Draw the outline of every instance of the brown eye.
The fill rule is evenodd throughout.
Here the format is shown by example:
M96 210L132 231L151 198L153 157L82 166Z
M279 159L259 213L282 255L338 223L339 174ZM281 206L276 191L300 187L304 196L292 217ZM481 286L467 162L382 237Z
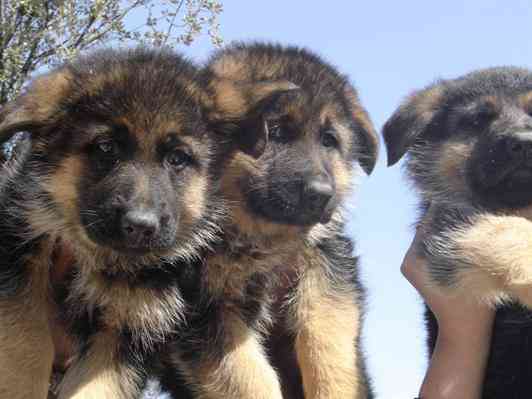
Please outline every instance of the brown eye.
M330 131L326 131L321 134L321 143L324 147L329 148L337 148L339 147L339 143L334 133Z
M166 162L173 167L178 169L182 169L183 168L191 162L191 157L185 152L181 150L175 150L168 154L166 158Z

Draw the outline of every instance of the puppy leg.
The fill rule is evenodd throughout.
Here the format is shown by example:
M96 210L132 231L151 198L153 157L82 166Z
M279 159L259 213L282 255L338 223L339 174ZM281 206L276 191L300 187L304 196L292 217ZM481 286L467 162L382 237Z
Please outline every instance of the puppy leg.
M125 363L123 356L118 354L119 340L114 336L102 333L92 339L86 353L69 368L59 388L59 399L133 399L139 397L143 378L136 367Z
M500 216L485 214L476 216L453 228L428 238L423 244L430 263L430 271L434 281L441 286L450 290L450 294L474 297L487 302L494 303L513 297L532 308L532 222L520 216Z
M197 399L226 399L230 398L247 399L283 399L277 374L268 361L257 333L248 327L240 317L227 311L224 315L222 335L216 343L203 341L203 344L198 345L201 340L186 348L187 355L172 356L172 361L182 373L187 381L197 393ZM194 342L193 338L190 342Z
M0 398L19 399L46 399L48 391L54 353L53 343L49 329L46 306L43 301L30 301L26 298L15 304L12 299L8 301L0 300Z
M295 326L296 334L295 348L302 375L305 395L305 399L340 399L367 398L367 388L357 368L358 358L357 349L360 313L356 300L356 295L351 287L335 289L324 274L324 270L318 267L314 267L306 272L299 285L296 300Z

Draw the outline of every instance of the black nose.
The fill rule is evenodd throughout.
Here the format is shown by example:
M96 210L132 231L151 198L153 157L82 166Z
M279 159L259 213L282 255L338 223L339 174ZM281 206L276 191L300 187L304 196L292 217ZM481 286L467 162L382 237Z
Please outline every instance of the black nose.
M156 236L160 227L159 218L156 212L150 211L131 210L127 212L122 216L121 225L124 236L129 243L133 245L141 245L144 243L148 242Z
M303 199L312 210L317 212L320 211L320 212L324 210L334 194L334 188L332 184L328 178L322 177L316 177L308 181L305 185L303 196Z
M528 132L521 132L515 133L505 138L505 145L507 154L513 159L532 159L532 131Z

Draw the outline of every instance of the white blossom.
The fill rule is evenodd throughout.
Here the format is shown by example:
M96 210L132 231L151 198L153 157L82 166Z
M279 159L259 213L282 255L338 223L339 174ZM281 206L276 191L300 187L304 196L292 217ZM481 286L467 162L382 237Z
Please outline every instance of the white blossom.
M218 18L223 9L220 0L4 0L0 2L0 104L4 103L16 95L32 72L39 68L51 66L76 56L81 51L99 44L113 42L125 44L134 42L155 45L175 46L179 44L189 45L203 32L209 35L212 43L217 46L222 42L219 32ZM127 20L143 20L139 26L126 26Z

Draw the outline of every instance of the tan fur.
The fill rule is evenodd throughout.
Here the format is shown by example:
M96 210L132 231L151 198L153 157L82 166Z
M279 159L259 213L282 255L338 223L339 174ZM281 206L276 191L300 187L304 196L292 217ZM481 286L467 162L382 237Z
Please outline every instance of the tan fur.
M283 226L280 228L278 223L272 223L257 216L249 210L239 186L239 180L246 175L259 175L264 173L259 167L260 164L252 157L241 152L237 152L227 161L221 181L221 188L227 201L228 213L230 215L232 224L238 227L239 232L245 235L270 237L271 236L279 235L281 230L284 236L291 236L297 233L300 229L293 226Z
M30 101L28 104L28 108L32 110L32 120L45 121L54 115L57 111L57 100L65 97L70 90L71 82L70 72L63 70L49 75L45 75L35 81L31 86L30 90L32 91L33 95L29 97ZM56 101L49 101L50 97L56 100Z
M442 189L444 187L447 195L444 197L451 198L455 201L459 198L463 200L467 200L469 196L469 186L466 181L466 162L470 155L473 144L462 141L456 141L450 140L442 144L440 153L435 158L437 174L442 177Z
M532 91L522 95L518 98L518 102L521 107L529 112L532 112Z
M41 251L41 256L36 258L31 279L27 287L20 293L19 297L7 302L3 302L0 308L0 363L0 398L27 399L41 399L46 397L54 355L54 348L49 326L48 313L48 302L46 298L48 286L47 273L49 265L45 260L49 249L45 245Z
M211 359L201 359L198 367L190 367L187 371L187 376L191 382L201 381L201 388L198 393L197 399L245 398L262 399L282 399L281 389L276 372L270 365L264 353L259 337L251 330L235 315L231 309L226 309L225 318L226 332L224 346L225 355L222 362Z
M105 312L104 318L105 324L119 330L126 326L134 327L139 333L139 338L148 346L153 339L164 337L165 332L171 331L174 325L179 323L181 315L179 311L184 307L177 288L175 288L175 295L164 294L142 287L131 287L127 281L116 281L111 285L100 274L90 272L93 268L87 267L88 272L80 274L75 281L75 288L81 292L91 307L101 307Z
M78 206L77 202L78 198L78 177L82 175L84 164L83 160L78 156L71 156L64 159L49 180L43 183L45 190L51 194L55 202L61 205L62 211L66 213L64 216L68 224L76 225L80 224Z
M141 377L133 370L120 366L116 358L116 349L118 346L118 339L110 334L101 333L93 339L92 345L90 350L81 361L76 362L73 366L69 368L60 386L60 390L59 399L130 399L134 398L137 392L137 385Z
M187 185L184 197L188 199L185 205L187 210L185 217L189 217L187 222L192 223L192 221L199 219L204 212L205 206L205 200L207 188L206 185L206 179L202 176L194 176L191 181L189 185Z
M434 112L440 105L440 101L443 95L443 90L440 86L436 86L423 91L422 95L414 100L414 106L416 110L417 114L421 120L430 120ZM408 98L406 101L409 102Z
M339 293L324 276L331 271L323 258L315 258L319 252L314 246L325 238L338 233L336 223L341 218L339 210L328 225L298 226L269 221L259 215L248 205L242 182L255 182L257 188L271 170L260 156L242 151L235 151L224 165L220 189L226 201L228 218L224 227L225 239L224 251L208 257L205 263L206 291L216 298L222 298L225 308L223 330L229 329L221 352L222 362L202 358L200 367L192 368L191 364L178 365L185 373L192 386L198 386L201 399L282 398L276 374L264 357L262 346L255 330L269 334L269 315L261 315L262 325L250 327L238 318L239 308L249 293L246 288L254 274L263 274L275 286L273 296L282 291L279 301L293 312L289 325L281 328L291 330L297 337L296 349L303 375L303 381L307 399L355 398L359 392L356 345L359 327L359 310L354 291ZM224 54L209 65L210 70L218 77L217 86L213 86L215 107L227 120L244 114L259 100L280 87L271 81L284 76L297 76L288 74L291 56L273 57L267 52L250 54L245 49L237 51L236 55ZM343 154L338 153L330 165L340 204L352 185L351 165L343 158L356 144L343 108L333 104L322 106L309 118L307 109L320 93L307 94L302 86L303 92L290 97L290 101L282 105L282 111L297 135L311 145L315 145L319 129L326 121L334 126ZM372 122L360 108L355 91L348 99L353 107L356 121L364 128ZM285 296L295 285L297 294L285 303ZM259 128L257 132L251 129L243 134L268 134ZM308 162L317 169L317 161L309 154ZM377 139L372 125L368 130L376 144ZM329 334L332 324L338 326L340 331ZM289 82L285 82L287 91L296 87ZM285 286L276 285L280 280L288 281ZM294 347L273 349L293 351ZM305 81L301 72L301 84L312 84ZM245 189L255 189L253 183ZM316 68L321 73L326 73L324 69ZM256 126L265 120L258 119ZM337 87L342 88L343 80Z
M297 86L291 82L284 80L269 81L248 83L247 85L244 85L245 91L251 100L251 103L255 104L275 91L290 90L297 88Z
M230 116L236 117L240 116L247 107L245 103L245 97L243 96L241 91L236 88L232 81L220 79L215 82L216 86L214 90L215 95L213 99L213 107L225 117Z
M222 296L228 300L240 301L245 299L245 292L246 284L250 277L257 273L272 273L277 266L284 265L292 267L294 262L289 262L300 247L301 241L294 238L289 239L284 235L266 238L258 236L250 237L242 237L242 243L239 236L234 236L232 241L229 245L229 252L208 257L206 264L207 270L207 285L211 293ZM237 258L232 256L232 250L239 254ZM253 242L253 246L247 247L250 242ZM245 248L238 247L246 244Z
M359 99L357 94L353 91L352 87L348 86L344 88L344 93L347 99L348 99L353 110L353 117L356 122L366 131L370 133L368 137L372 142L376 149L376 153L378 153L379 142L378 137L373 124L367 111L362 107Z
M338 156L333 160L332 164L334 172L337 189L337 195L343 197L347 195L350 190L352 186L352 173L350 169L345 163L345 161L341 160Z
M532 222L522 217L516 216L500 216L487 214L479 217L471 228L453 233L452 239L458 249L454 255L476 266L458 270L458 286L454 286L451 294L469 296L491 303L496 303L506 300L510 297L517 299L527 306L532 306L532 294L530 288L532 284L532 269L530 261L532 257Z
M97 105L110 106L101 90L115 84L120 91L130 72L131 64L118 57L122 67L103 72L90 68L86 70L75 65L65 66L85 76L85 80L60 68L36 79L22 96L0 110L0 139L6 139L17 130L30 130L32 135L32 151L41 155L39 166L29 165L28 181L37 186L24 191L24 186L10 199L15 213L22 220L15 237L42 245L42 250L36 251L33 245L28 247L28 259L19 261L27 270L22 279L23 291L15 296L8 285L5 294L14 296L0 300L0 399L43 399L47 397L53 365L68 369L58 389L60 399L134 399L144 376L130 366L120 351L136 357L154 349L154 341L162 342L182 320L183 304L177 285L164 290L158 290L135 280L140 268L148 269L162 262L197 256L200 240L209 240L201 235L202 231L190 233L190 227L202 217L208 188L206 183L208 168L204 167L203 177L196 173L184 194L191 205L178 226L177 245L135 256L90 239L80 216L81 187L80 182L87 174L95 138L115 134L112 121L88 123L79 121L76 113L68 114L81 96ZM161 81L171 83L173 78L166 73L156 79L156 60L140 71L141 96L129 95L130 104L118 102L115 123L129 127L129 133L137 136L140 152L144 150L127 173L136 174L139 166L145 168L144 177L137 178L135 194L147 203L150 189L150 169L155 163L160 170L161 161L154 148L168 133L183 134L181 97L172 102L174 93L150 93ZM193 100L185 109L199 110L199 87L192 72L174 78L183 80L185 92L193 93L190 99L185 96L184 101ZM193 154L204 160L210 153L206 143L194 146L198 140L212 140L193 131L183 133L197 136L196 140L186 137L182 141L202 154ZM59 141L73 139L70 154L52 154L57 137ZM77 322L83 323L88 316L90 342L81 342L85 338L76 333ZM154 104L163 104L155 110L146 108L143 95L161 96ZM69 254L64 265L53 256L64 251ZM108 118L87 111L85 117L101 120ZM214 229L205 228L205 236L214 235ZM87 353L80 354L80 344L86 344ZM131 338L120 333L131 330ZM181 244L180 240L190 242L190 247ZM18 203L18 193L24 200Z
M245 82L240 75L228 79L221 77L213 81L212 85L213 93L213 97L209 99L213 110L210 116L212 120L221 119L236 119L241 117L250 110L250 106L252 106L273 92L281 90L291 90L297 87L293 83L286 81Z
M213 72L218 76L227 78L228 77L233 79L238 78L238 79L247 80L251 79L251 76L249 74L249 69L246 65L241 59L230 56L225 56L220 58L217 62L211 65Z
M49 193L56 203L61 205L62 216L60 219L53 210L30 204L27 205L28 210L27 217L32 227L32 235L37 236L40 234L45 234L50 236L50 245L54 245L55 240L63 235L66 244L70 240L76 240L85 245L88 250L92 251L96 251L97 247L93 241L88 238L86 231L81 225L78 206L78 179L84 166L84 160L79 156L74 155L64 159L53 173L45 180L41 181L44 191Z
M9 114L0 127L3 130L7 124L12 124L16 121L32 121L32 123L44 123L58 116L57 113L57 106L58 102L48 100L51 98L59 100L67 95L70 89L70 81L71 77L68 71L64 70L48 75L44 75L40 77L33 82L28 90L32 92L32 96L27 96L22 106L16 111Z
M278 71L282 68L282 65L274 60L265 56L257 56L253 59L247 51L243 51L237 55L225 55L210 65L213 71L220 77L233 80L248 81L257 77L252 75L254 68L260 69L261 75L261 79L265 80L270 78ZM254 62L252 67L249 62L251 58Z
M358 337L360 315L355 292L333 292L331 285L327 282L323 265L318 263L311 266L304 274L299 285L295 300L296 304L295 317L296 349L297 357L301 371L306 399L329 399L358 398L359 386L357 367L357 355L355 343Z

